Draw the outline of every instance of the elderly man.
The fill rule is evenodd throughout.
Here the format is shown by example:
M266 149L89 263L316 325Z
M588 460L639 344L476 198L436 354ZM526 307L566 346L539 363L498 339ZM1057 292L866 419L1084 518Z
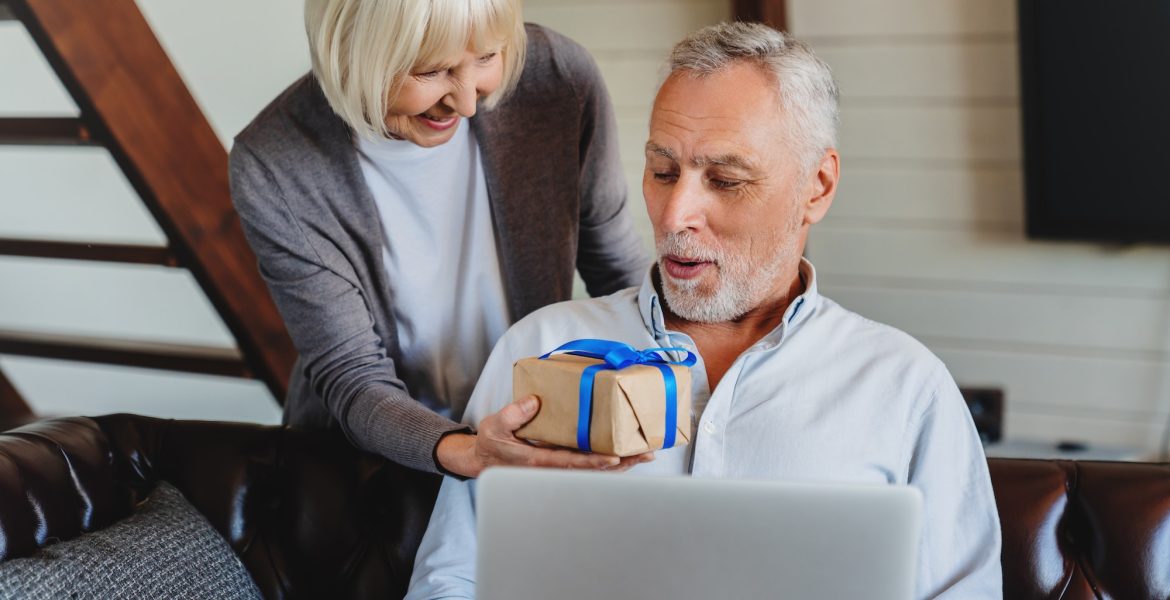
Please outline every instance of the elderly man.
M701 358L693 373L693 417L697 432L691 445L659 452L655 461L634 466L632 472L734 478L910 484L923 492L925 512L918 564L917 597L968 599L1001 597L999 524L985 458L960 394L943 364L910 336L852 313L817 293L816 271L802 255L810 227L824 218L836 191L840 168L836 145L837 91L829 69L807 46L765 26L736 23L705 28L678 44L670 57L670 73L657 94L651 117L643 189L659 257L642 284L607 297L551 305L518 322L495 347L463 419L470 424L510 404L512 363L578 338L607 338L638 346L686 347ZM416 562L409 598L474 598L474 483L446 479ZM516 411L534 411L530 399L513 406Z

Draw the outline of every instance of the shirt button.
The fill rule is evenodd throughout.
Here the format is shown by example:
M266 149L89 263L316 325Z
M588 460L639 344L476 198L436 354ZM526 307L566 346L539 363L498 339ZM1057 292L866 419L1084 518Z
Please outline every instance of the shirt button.
M710 434L714 434L716 432L716 428L715 424L711 421L707 421L704 425L704 431Z

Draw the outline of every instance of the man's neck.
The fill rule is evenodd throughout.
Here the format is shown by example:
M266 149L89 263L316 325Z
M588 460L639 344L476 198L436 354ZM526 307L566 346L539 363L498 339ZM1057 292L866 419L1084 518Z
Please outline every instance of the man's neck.
M806 285L800 273L798 263L792 271L778 279L790 282L768 300L739 317L729 321L714 323L705 323L687 320L673 313L665 300L657 274L654 281L662 300L665 327L687 334L694 341L706 367L709 387L713 391L727 370L742 353L780 325L791 302L803 292Z

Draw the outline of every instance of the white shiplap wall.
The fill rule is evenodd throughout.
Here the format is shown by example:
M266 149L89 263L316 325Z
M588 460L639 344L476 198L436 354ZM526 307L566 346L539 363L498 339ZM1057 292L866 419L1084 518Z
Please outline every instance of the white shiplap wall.
M579 42L595 57L613 100L617 118L622 160L629 191L631 211L649 249L653 237L642 199L641 183L644 164L643 150L648 130L649 113L659 80L663 63L671 47L687 34L704 26L729 19L731 0L524 0L525 20L547 26ZM578 296L585 293L578 285Z
M808 254L818 267L825 293L853 310L911 332L944 359L960 384L1004 386L1007 394L1006 436L1018 438L1073 439L1157 449L1170 412L1170 252L1163 248L1036 242L1024 236L1015 0L789 0L789 24L793 34L808 41L833 68L842 88L843 184L829 217L813 232Z

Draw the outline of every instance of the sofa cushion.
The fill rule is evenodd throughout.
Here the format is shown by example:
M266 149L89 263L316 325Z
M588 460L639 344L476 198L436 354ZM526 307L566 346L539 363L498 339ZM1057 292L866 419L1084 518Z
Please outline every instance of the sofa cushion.
M106 528L47 546L31 556L0 563L0 598L221 598L242 599L261 598L260 593L240 561L226 542L176 488L162 481L132 515Z

